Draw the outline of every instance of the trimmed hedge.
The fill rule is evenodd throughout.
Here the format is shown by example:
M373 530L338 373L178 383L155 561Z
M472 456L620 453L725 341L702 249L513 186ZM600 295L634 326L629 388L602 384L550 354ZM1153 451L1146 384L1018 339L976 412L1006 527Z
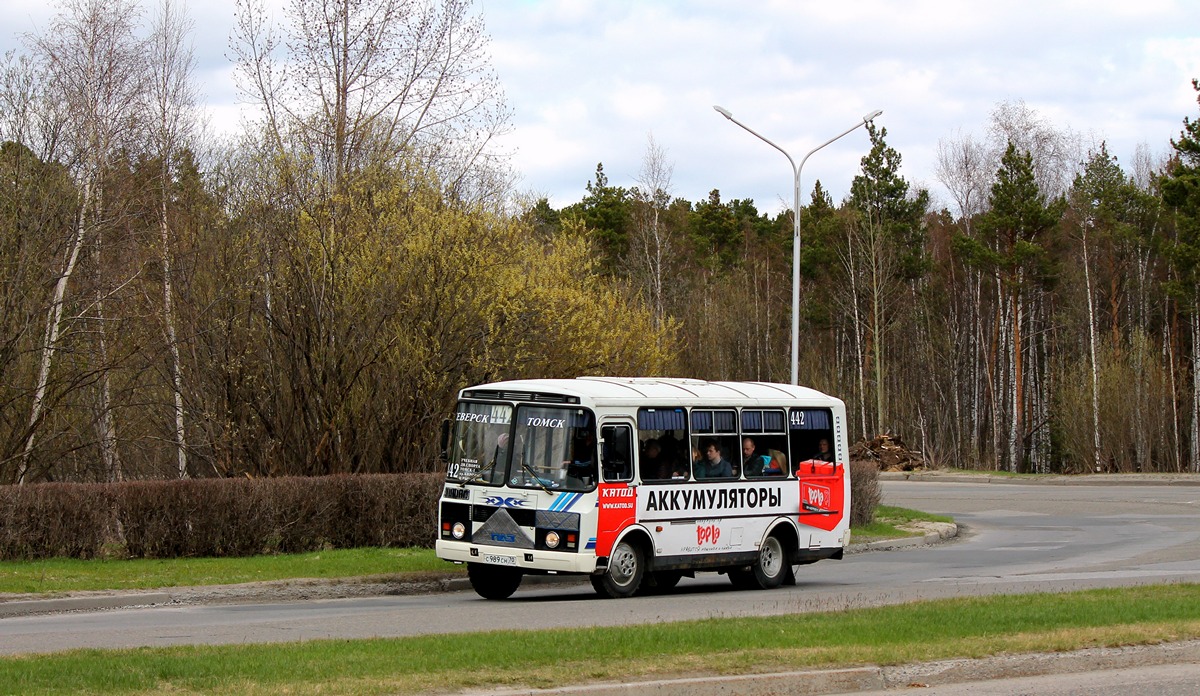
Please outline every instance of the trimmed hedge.
M437 506L443 483L442 473L426 474L385 474L257 479L198 479L178 481L141 481L112 484L73 484L57 483L0 487L0 560L22 560L61 557L87 558L108 557L156 558L245 556L275 553L292 553L334 548L381 547L432 547L436 536ZM877 467L871 462L851 462L852 487L851 522L855 525L869 523L880 500Z
M437 506L444 476L439 474L353 475L259 479L198 479L178 481L141 481L112 484L46 484L0 487L0 559L127 557L156 558L244 556L268 553L291 553L333 548L380 547L432 547L435 538Z

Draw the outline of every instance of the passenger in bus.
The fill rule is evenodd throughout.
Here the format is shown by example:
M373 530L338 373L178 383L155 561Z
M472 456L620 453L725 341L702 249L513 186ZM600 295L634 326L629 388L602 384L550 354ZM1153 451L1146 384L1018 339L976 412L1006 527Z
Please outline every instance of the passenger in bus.
M582 435L574 438L571 459L564 461L562 466L566 467L567 475L580 479L591 474L594 470L594 461L596 450L596 443L594 433L588 428Z
M742 470L747 477L756 477L762 475L770 461L769 455L759 454L755 440L751 437L744 437L742 443L742 451L743 457Z
M767 463L764 467L762 474L766 476L783 475L787 470L787 460L786 456L782 451L775 449L769 450Z
M709 439L701 442L702 460L695 466L695 476L697 480L709 478L729 478L733 477L732 465L722 456L718 443L714 440Z
M826 438L820 438L818 445L818 451L809 458L818 461L833 463L835 460L834 454L831 449L829 440Z
M672 470L669 462L663 455L661 445L657 439L651 438L644 443L641 465L643 479L671 479Z
M506 431L497 437L496 446L491 459L487 463L488 467L500 466L501 468L506 459L509 440L509 434Z

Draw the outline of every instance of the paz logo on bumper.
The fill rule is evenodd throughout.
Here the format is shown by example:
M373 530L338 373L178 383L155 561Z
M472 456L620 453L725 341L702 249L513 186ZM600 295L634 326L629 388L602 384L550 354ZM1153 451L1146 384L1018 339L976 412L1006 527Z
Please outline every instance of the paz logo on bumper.
M512 497L490 496L483 500L486 504L498 507L520 508L525 506L527 501L522 499Z

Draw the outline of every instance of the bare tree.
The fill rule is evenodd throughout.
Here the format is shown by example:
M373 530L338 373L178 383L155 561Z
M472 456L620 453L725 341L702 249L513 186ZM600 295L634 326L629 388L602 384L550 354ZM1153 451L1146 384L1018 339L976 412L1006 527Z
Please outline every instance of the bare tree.
M997 163L996 155L969 135L960 135L957 139L939 139L937 151L936 176L950 193L959 209L959 215L970 230L971 220L985 210L988 194Z
M1069 188L1083 161L1085 149L1081 136L1070 129L1057 129L1022 101L999 103L992 112L989 132L993 161L998 162L1010 142L1020 151L1028 152L1032 159L1035 177L1039 187L1048 199L1052 200L1064 195Z
M315 159L328 181L340 186L348 173L378 163L416 155L421 165L435 170L448 190L459 195L469 193L472 184L491 184L496 163L490 148L493 139L506 129L509 115L497 77L492 72L482 20L470 13L471 0L294 0L287 11L289 25L283 41L266 15L263 0L239 0L237 22L231 44L243 92L263 109L266 130L276 150L299 149Z
M100 182L102 172L112 155L124 142L143 93L144 61L143 48L135 35L137 8L124 0L69 0L44 34L28 38L35 57L45 68L48 96L68 118L64 124L64 152L80 191L79 210L50 299L23 457L18 470L17 483L25 483L38 425L43 418L50 372L59 341L67 289L90 231L94 231L101 193ZM101 448L108 476L120 479L120 467L106 371L102 378L98 423Z
M192 114L196 97L192 76L196 62L189 39L193 26L182 8L168 0L162 0L153 24L149 48L150 57L152 106L154 114L153 141L160 168L159 181L159 225L163 299L162 308L163 327L169 353L174 412L176 459L179 478L187 478L187 444L183 390L183 378L175 315L172 262L172 233L169 213L174 158L179 148L189 137L193 128Z
M897 274L898 263L894 248L889 242L885 231L876 221L862 216L849 221L844 247L838 249L840 265L845 274L846 283L843 290L835 295L835 300L851 324L856 366L856 373L860 394L860 417L863 435L886 432L888 422L885 366L888 334L894 325L897 305L904 299L904 284ZM873 416L868 418L867 405L873 402Z
M642 282L657 325L661 326L665 316L664 288L669 264L675 252L665 217L671 201L673 166L667 162L665 150L658 145L652 135L647 135L647 146L637 180L638 185L632 192L635 208L630 250L633 257L631 267Z

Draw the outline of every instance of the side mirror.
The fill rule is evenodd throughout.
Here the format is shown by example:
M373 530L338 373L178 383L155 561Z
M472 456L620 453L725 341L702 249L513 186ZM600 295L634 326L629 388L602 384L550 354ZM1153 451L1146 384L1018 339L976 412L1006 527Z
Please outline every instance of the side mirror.
M448 451L450 432L450 426L451 422L449 418L443 420L441 429L440 450L438 456L438 461L445 463L448 459Z

